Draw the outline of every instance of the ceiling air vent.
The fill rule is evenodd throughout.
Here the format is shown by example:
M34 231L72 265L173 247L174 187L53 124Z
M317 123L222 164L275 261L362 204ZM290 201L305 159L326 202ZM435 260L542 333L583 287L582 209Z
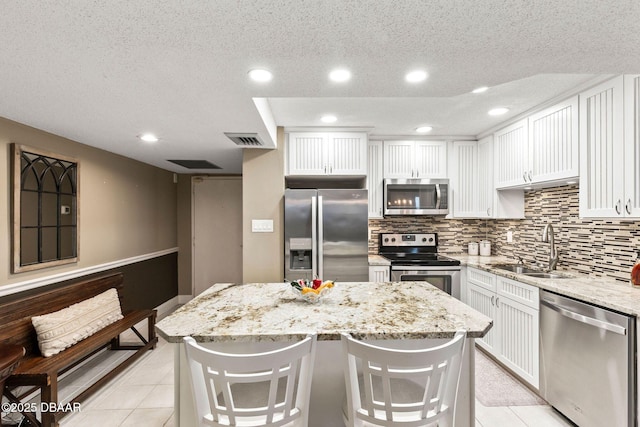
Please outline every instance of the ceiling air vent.
M220 169L222 168L206 160L168 160L168 161L188 169Z
M230 139L237 145L250 148L251 147L258 147L264 145L262 141L258 136L257 133L229 133L225 132L225 135Z

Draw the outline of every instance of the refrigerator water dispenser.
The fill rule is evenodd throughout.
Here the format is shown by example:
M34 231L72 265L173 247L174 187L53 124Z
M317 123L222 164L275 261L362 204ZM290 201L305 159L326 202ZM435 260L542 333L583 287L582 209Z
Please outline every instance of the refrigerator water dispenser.
M312 239L308 238L291 238L289 242L290 252L290 270L312 270Z

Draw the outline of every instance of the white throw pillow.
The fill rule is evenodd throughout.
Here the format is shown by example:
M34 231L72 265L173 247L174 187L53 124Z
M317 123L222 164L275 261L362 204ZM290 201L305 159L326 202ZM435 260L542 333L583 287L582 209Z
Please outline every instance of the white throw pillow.
M32 317L32 322L37 334L38 343L41 353L45 358L56 354L109 325L123 318L116 288L112 288L96 296L58 311L44 315Z

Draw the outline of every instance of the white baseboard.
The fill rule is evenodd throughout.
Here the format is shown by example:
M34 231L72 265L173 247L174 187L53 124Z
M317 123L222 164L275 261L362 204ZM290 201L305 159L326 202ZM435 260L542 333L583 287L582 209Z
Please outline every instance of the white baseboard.
M178 295L178 303L180 304L184 304L188 302L192 299L193 299L193 295L189 294L185 294L187 295Z
M180 304L179 302L179 298L180 297L176 296L163 303L155 308L157 311L158 316L158 320L169 314L173 311L173 308Z

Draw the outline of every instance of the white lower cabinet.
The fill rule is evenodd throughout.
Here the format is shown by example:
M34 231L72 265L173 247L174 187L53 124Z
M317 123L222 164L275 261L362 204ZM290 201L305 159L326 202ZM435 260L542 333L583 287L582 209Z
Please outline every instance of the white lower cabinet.
M374 265L369 267L369 282L388 282L390 278L390 266L378 266Z
M539 289L533 286L502 277L497 275L497 296L496 300L498 329L497 330L499 336L497 340L500 344L498 358L502 362L523 379L536 388L539 388Z
M481 339L476 340L481 347L489 352L521 378L537 389L539 385L539 288L480 270L468 267L467 272L467 304L494 320L493 327L486 336Z
M476 310L489 317L494 320L494 325L484 337L475 339L479 346L494 354L496 345L496 333L497 325L495 299L496 297L496 275L475 268L467 267L467 304Z

